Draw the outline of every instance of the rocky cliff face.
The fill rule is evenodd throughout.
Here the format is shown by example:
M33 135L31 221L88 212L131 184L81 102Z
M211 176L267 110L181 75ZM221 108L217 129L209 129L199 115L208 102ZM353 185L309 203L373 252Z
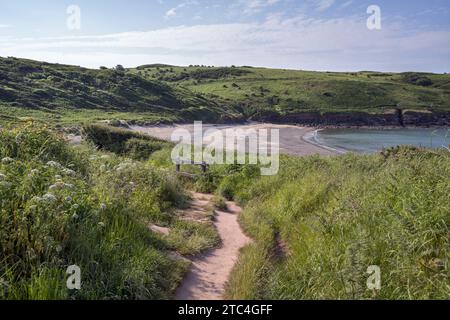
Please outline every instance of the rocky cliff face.
M425 126L429 125L448 126L450 125L450 113L424 113L418 112L408 111L403 113L403 121L404 125L409 126Z
M349 113L326 113L322 114L317 112L291 114L283 116L273 114L264 116L254 120L277 123L296 124L315 126L450 126L450 113L420 112L397 110L393 113L385 114L372 114L355 112Z

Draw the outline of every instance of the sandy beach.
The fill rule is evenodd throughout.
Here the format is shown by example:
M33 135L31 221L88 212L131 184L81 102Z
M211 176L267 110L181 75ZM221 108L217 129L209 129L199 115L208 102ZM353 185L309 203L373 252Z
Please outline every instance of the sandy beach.
M260 123L251 123L247 124L225 125L219 125L203 124L203 131L214 128L220 130L225 130L231 128L235 129L239 128L244 130L253 129L257 130L264 129L279 129L280 135L279 148L280 146L280 153L294 156L323 155L336 155L338 152L307 141L316 129L308 127L303 127L291 125L283 125ZM170 141L172 133L177 129L185 129L192 133L194 132L194 124L188 124L186 125L150 126L149 127L133 126L130 129L164 140Z

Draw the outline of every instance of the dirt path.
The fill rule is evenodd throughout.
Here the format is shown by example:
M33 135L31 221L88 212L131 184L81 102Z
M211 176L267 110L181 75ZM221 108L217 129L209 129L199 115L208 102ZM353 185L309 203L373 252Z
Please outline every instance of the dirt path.
M239 253L243 247L252 241L244 235L238 222L238 216L243 210L233 202L227 202L228 207L228 211L220 211L216 210L215 225L222 241L222 245L218 248L210 251L193 259L191 268L177 291L175 298L177 300L219 300L223 299L226 284L233 268L238 259ZM212 196L203 194L196 193L194 196L194 205L193 210L198 210L197 206L211 206L210 201Z

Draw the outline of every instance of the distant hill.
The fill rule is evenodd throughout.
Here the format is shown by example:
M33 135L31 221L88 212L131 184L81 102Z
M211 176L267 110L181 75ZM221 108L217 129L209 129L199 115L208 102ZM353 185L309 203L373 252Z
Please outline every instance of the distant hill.
M77 112L84 111L88 113L96 112L101 118L101 113L123 113L156 115L163 119L177 121L201 119L207 121L220 122L236 116L236 112L228 111L216 100L206 99L202 94L193 92L188 89L171 85L161 81L146 79L121 68L93 70L72 66L46 63L28 60L12 58L0 58L0 103L4 111L10 108L27 110L32 114L38 111L51 113L60 112Z
M162 64L151 64L132 69L124 69L124 67L92 69L13 58L0 58L0 120L20 116L40 117L55 122L69 123L95 119L122 119L153 123L158 122L186 122L196 120L211 122L230 122L249 119L253 120L318 125L415 125L450 124L450 75L445 74L407 73L398 74L367 71L352 73L317 72L244 67L217 67L199 66L179 67Z
M180 67L142 67L131 71L136 74L147 79L152 79L184 87L213 99L224 101L238 109L245 117L257 120L265 120L285 122L331 122L337 124L348 121L350 125L366 114L382 116L374 119L374 124L393 124L409 119L413 122L415 117L419 125L421 120L432 122L450 122L450 75L445 74L405 73L384 73L368 71L345 73L286 70L246 67L233 67L229 68L200 66ZM401 119L403 113L406 119Z

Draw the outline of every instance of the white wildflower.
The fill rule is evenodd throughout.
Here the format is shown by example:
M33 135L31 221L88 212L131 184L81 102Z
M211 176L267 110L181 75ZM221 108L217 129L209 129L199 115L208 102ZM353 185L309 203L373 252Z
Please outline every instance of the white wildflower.
M79 217L75 212L72 216L72 219L77 220L79 219Z
M7 189L11 188L12 184L12 183L5 181L0 181L0 187Z
M60 175L55 175L55 178L58 182L58 180L62 180L62 176Z
M63 174L70 176L75 176L76 174L77 173L73 170L69 169L64 169L63 172Z
M30 177L40 174L40 171L36 169L32 169L29 174Z
M102 228L105 227L105 223L101 222L100 223L99 221L98 226Z
M57 182L49 187L49 190L51 190L64 189L65 185L64 182L58 181L60 182Z
M102 210L106 210L107 207L106 204L102 203L100 206L101 211Z
M62 252L63 249L62 246L58 245L57 247L56 245L56 250L58 253Z
M40 197L37 196L33 198L33 201L37 202L41 202L44 200L42 199L44 198Z
M47 161L47 166L54 168L61 169L62 167L62 165L55 161L49 161L48 163Z
M15 159L13 159L9 157L6 157L1 160L3 164L9 164L15 161L13 160Z
M6 176L4 174L0 173L0 181L2 181L6 180Z
M64 184L65 188L70 189L74 189L75 188L73 184L65 184L65 186Z
M43 201L50 202L56 202L57 200L57 198L52 194L48 193L46 194L42 197Z
M57 181L57 182L49 187L49 190L61 190L66 188L69 189L74 189L74 185L72 184L67 184L62 181Z

